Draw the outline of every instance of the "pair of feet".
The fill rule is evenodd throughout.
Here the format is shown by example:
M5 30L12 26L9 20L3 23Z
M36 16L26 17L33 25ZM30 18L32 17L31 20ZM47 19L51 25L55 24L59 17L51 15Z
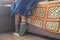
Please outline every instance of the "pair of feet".
M16 36L21 36L25 35L26 31L28 27L25 23L24 25L20 25L20 32L18 33L15 32L15 33L12 34Z

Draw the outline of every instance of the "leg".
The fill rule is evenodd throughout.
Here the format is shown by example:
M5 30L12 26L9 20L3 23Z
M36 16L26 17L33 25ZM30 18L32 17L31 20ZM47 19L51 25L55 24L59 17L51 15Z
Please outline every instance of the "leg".
M15 31L14 35L19 36L19 27L20 23L19 25L20 21L20 16L17 12L17 14L15 14Z
M27 22L26 20L26 16L21 16L21 20L20 29L20 34L21 36L25 34L26 33L27 25L26 21Z
M21 25L23 25L27 23L27 19L26 16L21 16Z

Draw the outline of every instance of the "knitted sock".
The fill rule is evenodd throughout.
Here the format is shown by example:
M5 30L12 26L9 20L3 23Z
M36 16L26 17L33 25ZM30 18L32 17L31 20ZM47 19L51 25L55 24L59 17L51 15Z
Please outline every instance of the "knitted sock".
M26 32L27 27L26 22L26 20L22 20L20 26L20 35L23 36Z
M15 28L15 32L18 33L19 33L20 26L19 28L20 25L20 22L18 21L16 21Z
M26 20L21 20L21 24L19 25L23 25L27 23Z

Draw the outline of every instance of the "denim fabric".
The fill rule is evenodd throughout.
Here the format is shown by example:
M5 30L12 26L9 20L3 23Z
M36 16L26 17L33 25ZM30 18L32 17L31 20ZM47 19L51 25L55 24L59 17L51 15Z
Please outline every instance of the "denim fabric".
M33 9L34 7L35 9L35 7L37 3L37 2L42 1L44 0L15 0L14 4L11 6L11 16L12 16L16 13L18 13L23 16L28 16L32 14L29 14L29 11Z

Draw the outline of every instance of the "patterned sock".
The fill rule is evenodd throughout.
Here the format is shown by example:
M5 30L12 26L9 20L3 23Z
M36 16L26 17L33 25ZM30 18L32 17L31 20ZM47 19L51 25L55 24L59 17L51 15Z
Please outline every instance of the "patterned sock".
M22 25L26 24L26 20L21 20L21 25Z
M15 24L15 32L18 33L19 33L19 27L20 29L19 25L20 27L19 21L16 21L17 24Z
M20 29L20 34L21 36L25 35L27 27L26 22L26 20L21 20Z

